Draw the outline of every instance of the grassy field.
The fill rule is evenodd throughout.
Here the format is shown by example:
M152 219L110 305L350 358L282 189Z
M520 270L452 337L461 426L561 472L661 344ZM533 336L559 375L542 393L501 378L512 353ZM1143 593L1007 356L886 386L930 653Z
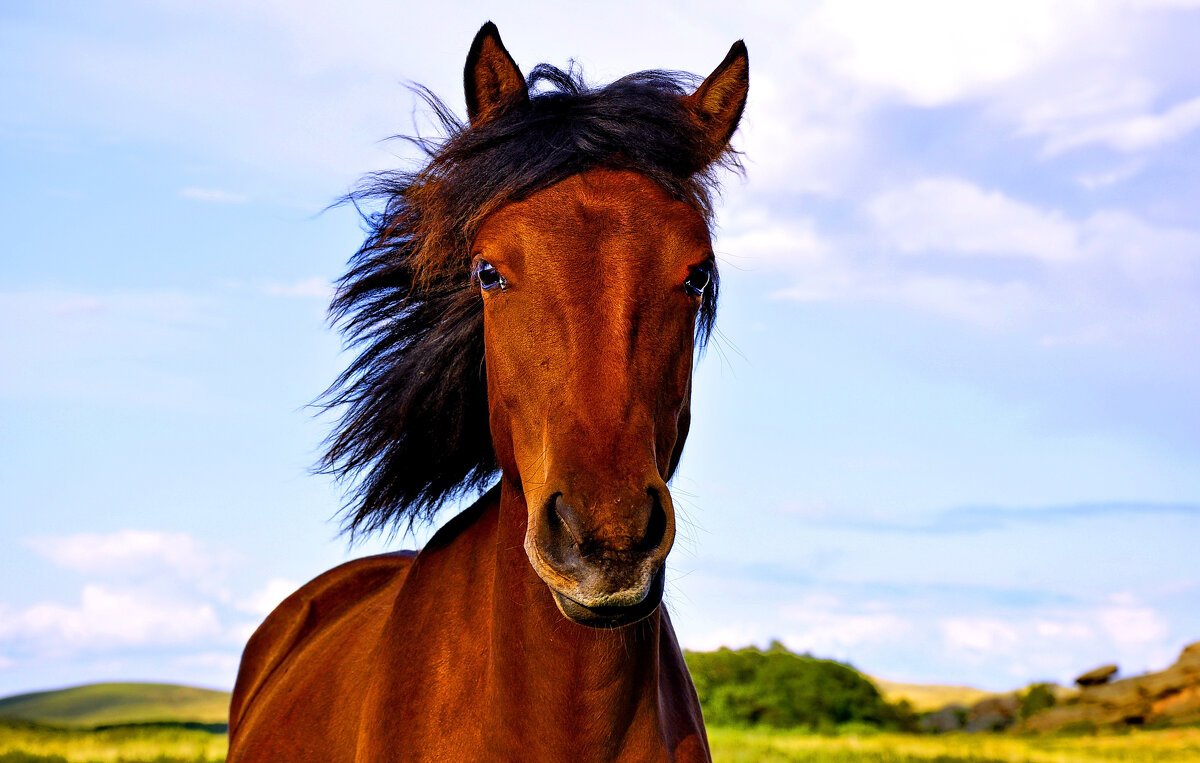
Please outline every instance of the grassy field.
M709 730L715 760L733 763L1129 763L1200 762L1200 729L1192 728L1091 737L1017 737L1001 735L962 735L924 736L889 734L847 735L832 737L783 732L748 731L714 728ZM218 763L224 759L227 736L204 731L157 726L131 726L95 731L60 729L8 722L0 724L0 763Z
M1137 732L1117 735L1072 737L1060 736L1034 737L982 734L921 735L877 734L830 737L781 732L710 729L709 734L715 760L733 763L919 763L1131 763L1200 762L1200 729L1187 729Z
M218 763L224 760L227 747L227 737L223 734L179 727L159 726L128 726L97 730L58 728L8 721L0 722L0 763Z

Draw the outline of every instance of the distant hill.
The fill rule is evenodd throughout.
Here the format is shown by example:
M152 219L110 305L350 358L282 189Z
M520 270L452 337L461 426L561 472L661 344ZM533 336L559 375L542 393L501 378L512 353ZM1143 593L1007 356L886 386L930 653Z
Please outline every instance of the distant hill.
M966 686L903 683L868 677L876 686L887 702L897 703L903 700L908 701L914 711L919 713L938 710L952 704L971 706L983 700L1008 694L1013 692L991 692Z
M56 690L16 695L0 699L0 717L73 727L89 727L130 723L148 723L171 722L218 724L227 722L230 697L228 692L177 685L148 683L98 683Z
M970 707L983 701L1022 695L1030 689L1032 685L1004 692L993 692L966 686L906 683L894 682L867 676L878 689L886 701L894 704L906 699L914 711L920 713L936 711L951 705ZM1043 684L1053 693L1057 701L1061 702L1072 699L1080 694L1077 690L1053 684Z

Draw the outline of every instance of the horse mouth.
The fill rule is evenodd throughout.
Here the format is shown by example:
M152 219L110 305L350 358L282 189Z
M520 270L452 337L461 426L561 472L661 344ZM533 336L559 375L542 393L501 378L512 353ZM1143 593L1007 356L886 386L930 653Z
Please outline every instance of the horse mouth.
M625 606L605 606L595 607L587 606L556 590L551 589L557 607L564 616L575 623L595 628L610 629L631 625L648 617L658 608L664 591L665 577L665 569L660 568L653 578L645 596L639 603Z

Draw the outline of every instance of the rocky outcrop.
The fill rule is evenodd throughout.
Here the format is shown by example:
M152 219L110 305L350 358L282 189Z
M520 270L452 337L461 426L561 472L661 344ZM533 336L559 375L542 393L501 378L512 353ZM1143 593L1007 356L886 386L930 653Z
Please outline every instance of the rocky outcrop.
M1082 688L1100 685L1107 683L1118 671L1118 666L1114 664L1109 664L1086 672L1082 674L1075 679L1075 684Z
M1018 696L1010 694L981 701L970 708L967 713L965 730L969 732L992 731L1002 731L1013 725L1019 714L1021 701Z
M1112 727L1149 725L1164 726L1200 722L1200 641L1186 647L1175 664L1163 671L1109 682L1087 683L1077 680L1082 689L1077 699L1068 704L1056 706L1035 714L1024 720L1017 728L1026 731L1050 731L1070 727ZM1079 678L1082 679L1099 671L1090 671Z
M1005 730L1015 723L1020 710L1020 697L1016 694L1007 694L987 698L969 706L953 704L923 716L918 723L918 727L923 731L935 733L954 731L980 732Z
M922 732L941 733L963 730L966 726L968 714L968 708L960 704L950 704L936 711L928 713L921 717L918 723L918 727Z

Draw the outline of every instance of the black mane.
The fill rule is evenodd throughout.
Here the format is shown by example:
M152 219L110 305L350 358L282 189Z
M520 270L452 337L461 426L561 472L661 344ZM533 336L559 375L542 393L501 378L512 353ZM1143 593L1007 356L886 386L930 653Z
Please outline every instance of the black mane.
M405 526L429 519L446 500L486 488L498 472L489 429L484 361L482 301L469 279L470 247L481 220L499 207L594 166L633 170L659 183L673 197L690 204L710 222L717 166L738 167L735 153L727 148L714 163L704 161L702 128L681 101L700 79L689 74L660 71L635 73L602 87L588 88L579 73L541 64L527 78L531 96L480 127L468 127L434 94L418 88L445 132L442 138L406 138L424 151L429 161L417 170L379 173L369 176L344 199L360 209L383 202L380 210L363 213L368 235L339 284L329 312L358 356L322 397L322 405L341 414L318 469L351 483L344 512L344 527L352 534ZM716 283L704 300L697 323L697 341L702 347L715 321Z

